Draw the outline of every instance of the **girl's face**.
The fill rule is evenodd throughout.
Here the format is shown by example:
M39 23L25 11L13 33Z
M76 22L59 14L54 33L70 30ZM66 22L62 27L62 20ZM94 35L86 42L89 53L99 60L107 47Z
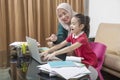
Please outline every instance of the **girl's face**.
M78 19L75 17L74 16L71 20L71 26L70 24L71 32L71 33L75 33L73 34L77 35L82 31L83 27L83 25L79 23Z
M64 9L61 8L57 10L58 16L62 22L63 21L65 24L69 24L71 20L71 17L69 13L67 13L69 12Z

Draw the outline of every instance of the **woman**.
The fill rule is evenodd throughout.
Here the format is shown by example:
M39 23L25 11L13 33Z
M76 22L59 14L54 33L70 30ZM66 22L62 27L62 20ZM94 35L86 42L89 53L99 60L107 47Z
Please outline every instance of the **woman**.
M49 37L45 39L49 41L47 43L49 47L51 47L55 45L60 43L60 42L64 41L69 34L70 32L70 24L71 18L77 13L73 11L71 7L68 3L63 3L59 4L56 10L56 14L59 22L58 28L58 32L57 35L53 34ZM66 54L61 54L63 55L59 55L57 56L63 60L65 60Z
M49 37L45 39L49 41L48 44L50 47L54 45L55 44L57 44L61 42L66 39L66 38L70 32L70 23L71 19L76 13L72 10L71 6L67 3L63 3L59 4L56 10L56 12L59 23L58 27L58 31L57 35L53 34Z

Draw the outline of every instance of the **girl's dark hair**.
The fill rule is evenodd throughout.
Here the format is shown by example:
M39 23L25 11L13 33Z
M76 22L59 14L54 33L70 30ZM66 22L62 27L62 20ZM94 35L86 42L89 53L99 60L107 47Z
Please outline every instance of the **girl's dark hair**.
M89 16L85 16L82 14L76 14L75 17L79 19L78 20L80 24L84 24L85 26L83 29L83 30L86 34L88 38L89 35L90 29L90 24L89 26L90 20Z

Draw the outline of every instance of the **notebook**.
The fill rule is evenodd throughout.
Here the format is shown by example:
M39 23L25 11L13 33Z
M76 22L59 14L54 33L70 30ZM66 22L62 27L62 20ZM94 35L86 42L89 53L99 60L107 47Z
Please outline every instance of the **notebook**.
M27 37L26 35L26 40L28 44L28 48L30 52L32 58L34 59L41 64L44 64L48 62L49 61L43 61L41 58L41 54L40 56L41 52L40 54L39 51L38 44L36 40L30 37ZM55 57L50 60L50 61L57 60L61 60L59 58Z

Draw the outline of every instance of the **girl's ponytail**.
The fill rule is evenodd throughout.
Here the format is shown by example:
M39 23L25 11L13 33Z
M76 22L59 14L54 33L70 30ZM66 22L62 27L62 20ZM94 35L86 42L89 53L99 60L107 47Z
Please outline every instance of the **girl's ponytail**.
M90 23L89 25L90 21L90 20L89 16L84 16L85 20L85 26L84 31L89 38L90 28Z

